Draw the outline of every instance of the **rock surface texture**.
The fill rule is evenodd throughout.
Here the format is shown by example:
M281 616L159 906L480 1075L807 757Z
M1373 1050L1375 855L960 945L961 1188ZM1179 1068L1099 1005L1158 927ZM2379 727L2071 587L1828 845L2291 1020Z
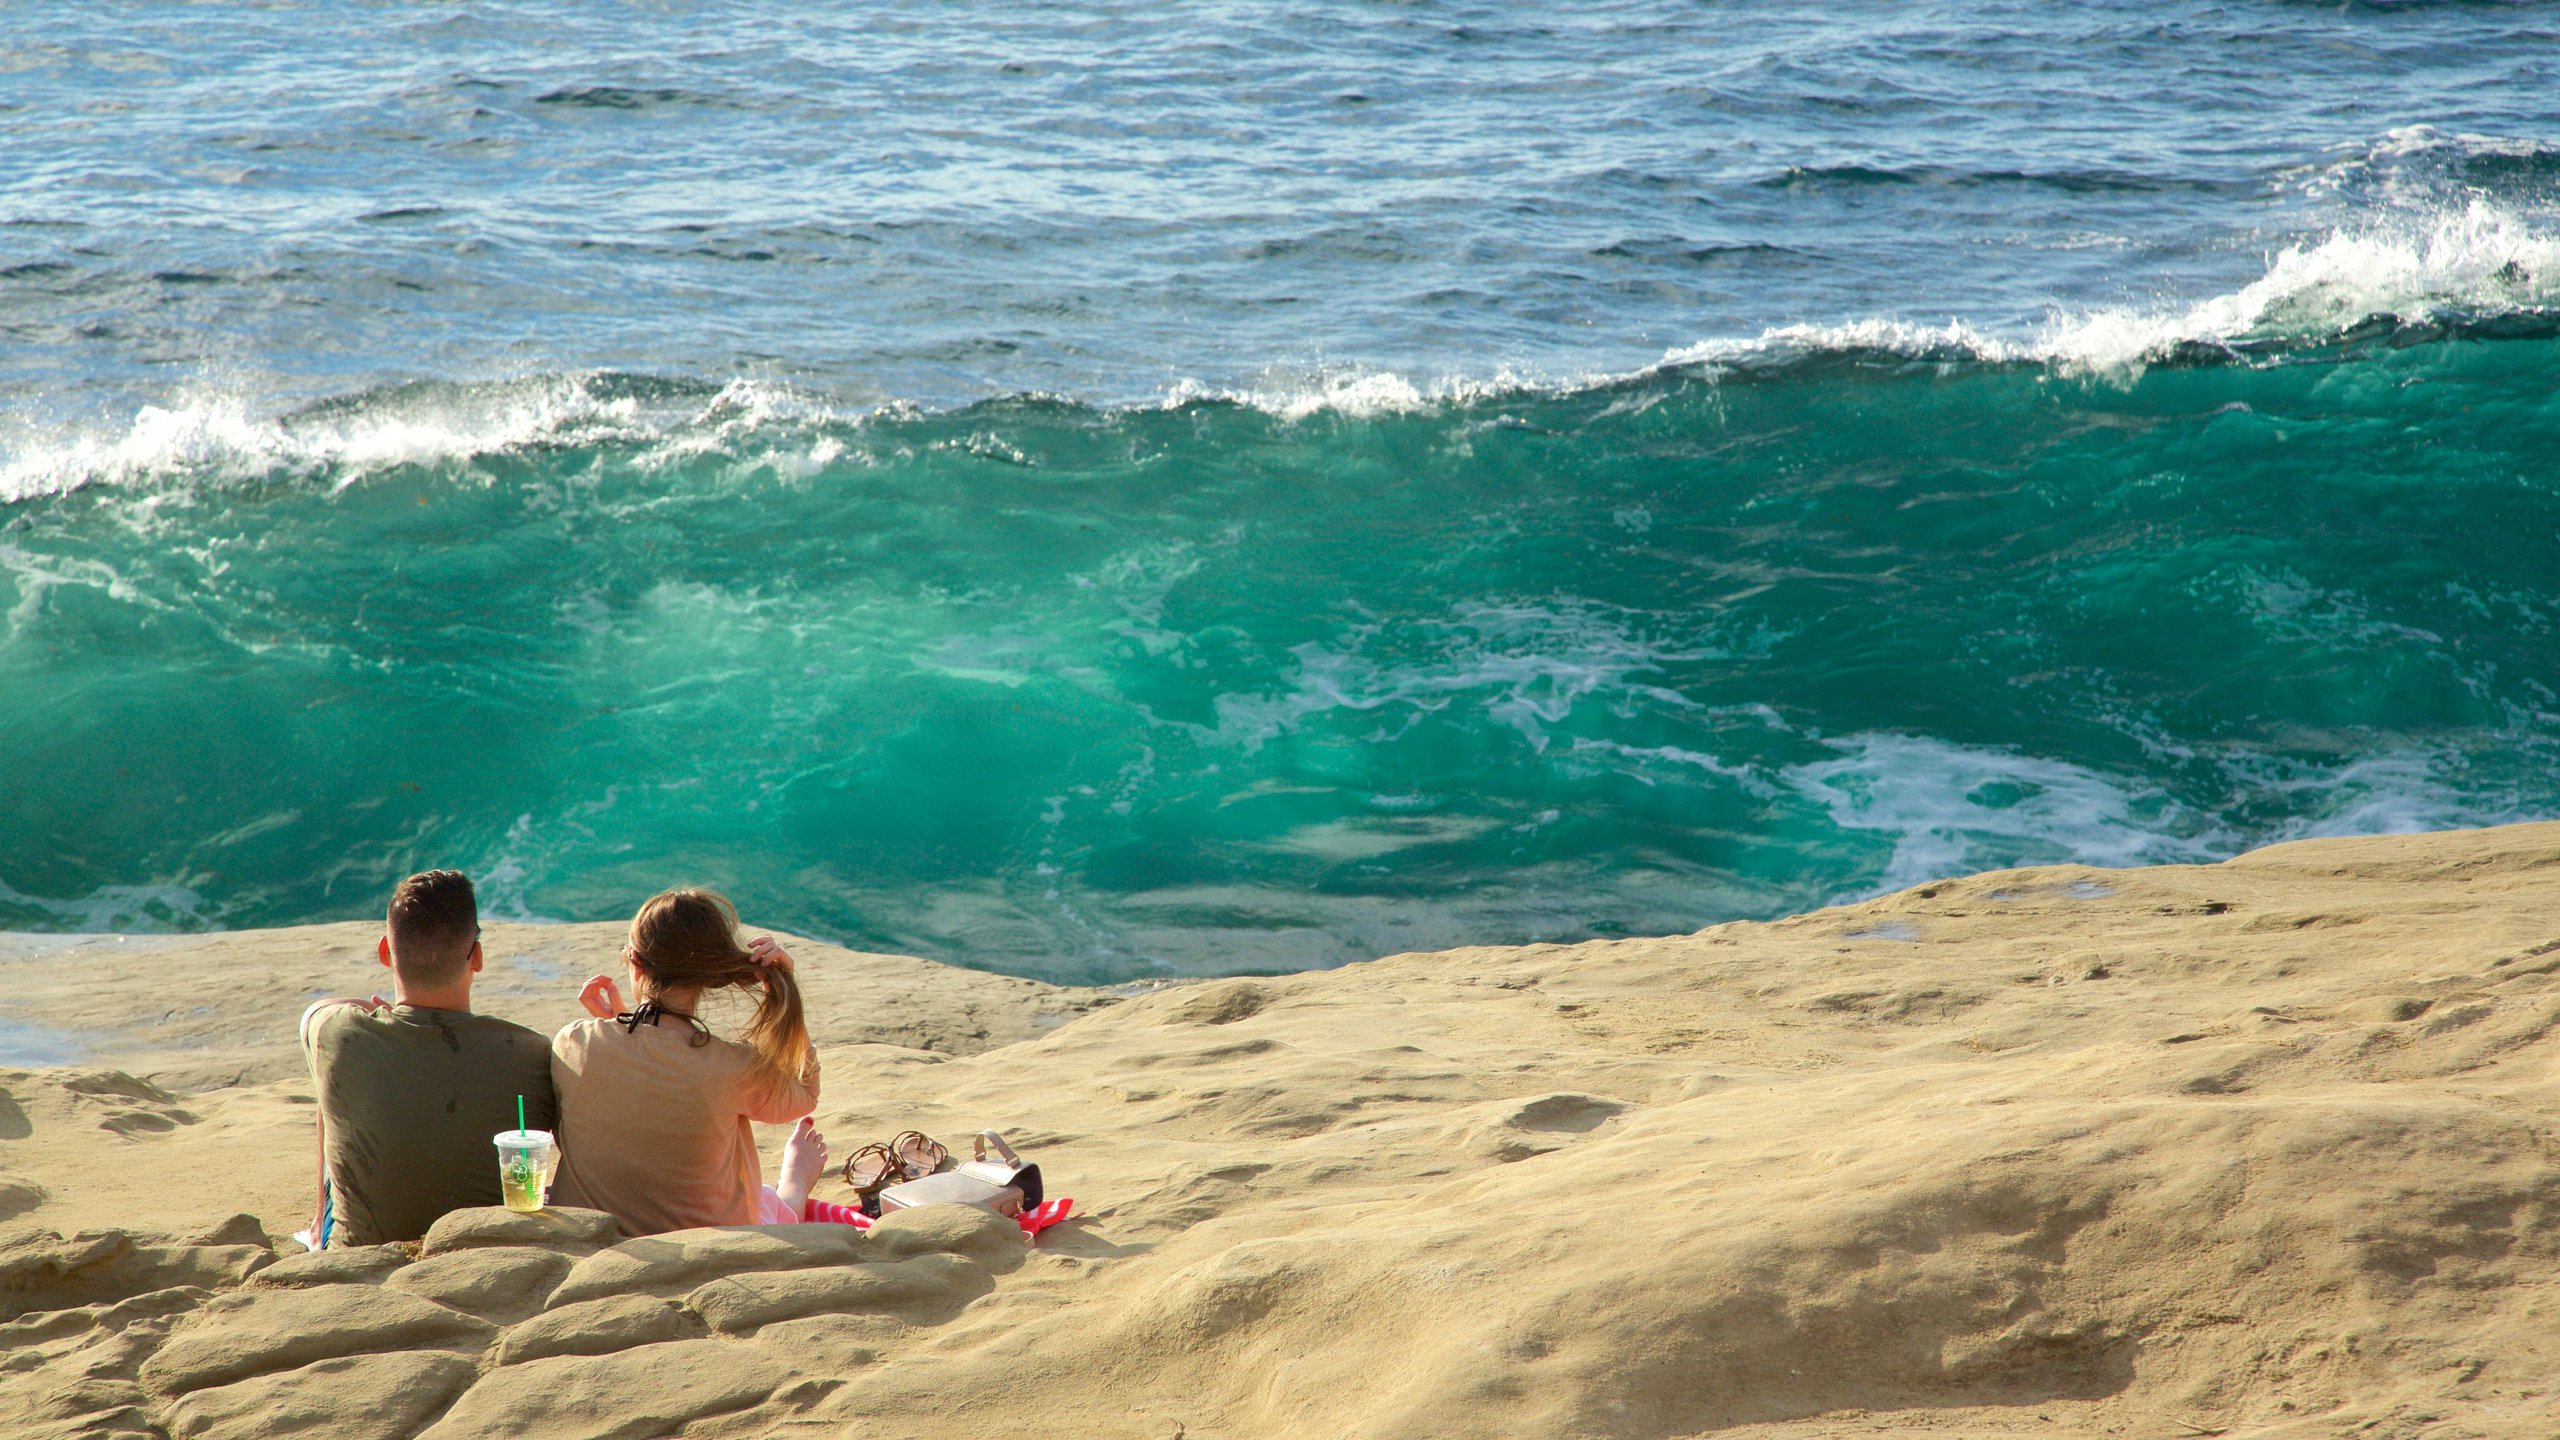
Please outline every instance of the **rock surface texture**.
M349 1253L367 1263L330 1265L336 1254L246 1265L235 1247L160 1247L166 1264L189 1274L247 1270L230 1288L146 1288L113 1302L23 1315L1 1327L0 1430L10 1435L166 1435L182 1437L657 1436L716 1418L752 1431L804 1415L835 1386L811 1374L798 1345L754 1342L772 1321L820 1316L947 1319L1024 1261L1027 1248L1013 1223L975 1209L945 1206L884 1219L877 1244L842 1226L690 1231L600 1245L577 1237L611 1223L596 1212L553 1211L563 1234L540 1235L507 1211L463 1212L448 1222L501 1240L384 1265L384 1247ZM35 1299L54 1287L96 1288L79 1274L136 1249L122 1233L68 1236L20 1234L11 1247ZM622 1282L610 1298L577 1299L563 1278L607 1273ZM128 1265L116 1271L130 1288L159 1278ZM262 1283L290 1266L289 1284Z
M1062 1437L1734 1437L1927 1436L2540 1437L2560 1428L2560 824L2457 834L2289 844L2211 867L2010 871L1933 884L1856 906L1676 938L1403 956L1332 972L1182 985L1130 999L1026 991L1013 1010L908 1007L988 1034L927 1049L829 1029L821 1123L839 1150L912 1126L962 1148L974 1128L1001 1126L1080 1206L1032 1247L1006 1221L954 1207L897 1214L866 1238L838 1226L747 1228L621 1240L592 1213L451 1215L421 1245L277 1260L258 1227L228 1214L258 1194L308 1194L309 1108L267 1058L214 1085L192 1051L152 1068L145 1018L175 948L83 971L81 1007L133 1016L99 1048L126 1067L1 1071L0 1436L963 1436L1016 1430ZM571 1017L567 994L501 1011L546 1030ZM885 979L844 974L839 993L894 1006ZM903 960L880 974L929 990L942 976ZM42 998L41 957L0 960ZM198 942L254 964L256 936Z

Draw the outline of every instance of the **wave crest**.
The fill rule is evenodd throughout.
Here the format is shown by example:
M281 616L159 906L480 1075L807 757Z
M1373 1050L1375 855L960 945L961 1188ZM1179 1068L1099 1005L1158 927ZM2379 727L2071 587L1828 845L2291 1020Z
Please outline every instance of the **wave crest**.
M2353 340L2560 333L2560 240L2521 215L2477 196L2463 205L2346 227L2269 253L2259 279L2197 302L2057 312L2031 331L2011 334L1959 318L1933 325L1886 317L1772 327L1751 338L1712 338L1672 349L1635 371L1545 377L1512 369L1428 379L1362 366L1273 367L1235 385L1183 379L1141 409L1235 404L1291 423L1327 415L1356 420L1641 384L1666 372L1772 371L1870 357L1925 363L2037 365L2063 375L2130 380L2152 364L2272 360ZM420 382L375 389L277 414L260 415L241 391L211 387L136 411L121 429L27 424L0 446L0 505L71 492L88 485L181 481L218 484L314 477L339 487L393 467L456 462L540 447L618 446L641 465L719 454L801 475L844 454L846 428L928 415L911 403L856 403L753 377L719 383L592 372L479 382Z
M2291 245L2268 255L2264 275L2234 291L2178 306L2115 307L2056 314L2032 334L2005 338L1958 319L1936 326L1886 319L1773 327L1755 338L1708 340L1666 352L1659 367L1783 365L1826 354L1879 354L1912 360L2044 365L2064 374L2122 376L2199 351L2229 357L2326 344L2382 321L2387 328L2454 326L2521 316L2549 316L2560 309L2560 241L2486 200L2474 199L2462 208L2331 232L2316 242Z
M729 448L740 436L784 425L810 429L836 417L831 405L770 381L741 379L714 386L598 372L461 384L421 383L367 391L276 415L259 415L241 394L212 391L140 408L121 432L28 433L18 446L0 453L0 504L12 504L100 484L143 484L176 479L215 486L314 477L340 488L387 469L470 460L538 448L613 445L640 447L644 459L672 459Z

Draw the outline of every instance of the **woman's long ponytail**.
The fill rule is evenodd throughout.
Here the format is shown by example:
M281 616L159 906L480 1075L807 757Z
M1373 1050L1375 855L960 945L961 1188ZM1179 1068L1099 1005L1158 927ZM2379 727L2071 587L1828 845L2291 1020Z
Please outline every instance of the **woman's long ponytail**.
M802 999L795 977L787 971L756 964L752 954L739 943L737 913L728 898L706 888L683 888L665 891L646 902L632 920L628 953L640 976L644 996L667 990L760 986L758 1006L742 1037L753 1054L759 1080L776 1087L808 1079L814 1066Z
M759 1077L774 1088L811 1078L815 1057L808 1035L802 998L794 974L777 967L756 967L764 989L743 1038L756 1056Z

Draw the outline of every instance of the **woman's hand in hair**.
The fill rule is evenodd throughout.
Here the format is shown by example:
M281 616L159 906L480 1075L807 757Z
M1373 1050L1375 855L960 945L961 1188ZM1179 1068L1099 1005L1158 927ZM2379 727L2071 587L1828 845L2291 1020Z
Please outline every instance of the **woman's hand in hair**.
M746 947L754 964L761 968L778 970L784 973L794 973L795 967L793 960L770 935L759 935L749 940Z
M578 998L581 1005L595 1018L610 1019L623 1010L624 1006L616 982L608 975L599 974L590 978L580 992Z

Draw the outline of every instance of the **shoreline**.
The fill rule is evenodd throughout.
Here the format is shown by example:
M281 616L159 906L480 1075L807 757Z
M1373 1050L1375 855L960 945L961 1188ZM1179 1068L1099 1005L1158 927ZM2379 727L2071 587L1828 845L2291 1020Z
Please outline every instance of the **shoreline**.
M672 1344L749 1367L759 1385L685 1416L710 1434L930 1432L917 1418L1001 1405L1069 1436L1588 1436L2189 1433L2310 1438L2373 1424L2403 1434L2546 1435L2560 1402L2560 972L2560 822L2476 831L2289 843L2215 865L1994 871L1771 922L1732 922L1687 936L1403 955L1321 972L1192 983L1127 998L795 941L827 1072L818 1118L843 1154L876 1131L1004 1129L1079 1208L1031 1252L935 1260L967 1284L909 1304L835 1294L784 1320L742 1322L706 1291L665 1292L688 1337L539 1362L581 1388ZM48 1311L42 1237L113 1228L137 1235L285 1235L309 1203L309 1113L291 1028L310 992L358 989L376 926L347 925L0 950L11 1015L97 1045L78 1066L0 1068L0 1291L24 1328ZM119 1330L132 1362L102 1360L103 1330L31 1341L0 1386L0 1421L68 1423L74 1373L94 1373L146 1422L194 1436L252 1432L305 1371L475 1354L431 1405L456 1435L508 1372L501 1342L382 1340L326 1360L271 1345L247 1375L169 1384L141 1357L283 1309L252 1273ZM571 1016L576 978L613 954L621 926L493 926L480 1007L547 1031ZM513 1337L546 1313L538 1297L471 1322ZM211 1000L186 988L210 972L239 982Z
M23 1037L76 1054L49 1064L131 1069L187 1090L278 1079L300 1070L291 1030L304 1005L329 995L389 993L389 975L373 958L380 920L171 935L0 933L0 1068L43 1068L12 1048ZM967 1054L1031 1035L1114 1000L1117 988L1067 987L904 956L870 954L774 930L807 967L811 1021L820 1045L891 1044L945 1054ZM483 926L488 964L474 984L474 1008L547 1032L580 1015L574 995L586 975L617 970L624 923L490 922ZM274 1052L274 1016L283 1015L284 1054ZM74 984L69 967L100 981Z

